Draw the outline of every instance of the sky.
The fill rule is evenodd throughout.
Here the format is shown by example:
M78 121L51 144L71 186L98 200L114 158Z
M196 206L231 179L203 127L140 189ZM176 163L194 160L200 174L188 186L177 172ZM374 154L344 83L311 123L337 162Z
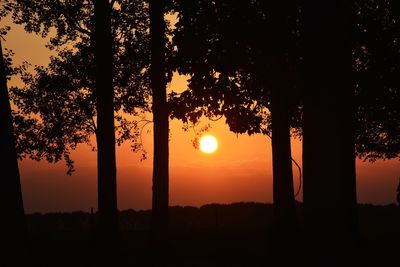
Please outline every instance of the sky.
M227 203L245 201L272 202L272 164L271 143L268 137L259 134L251 136L231 133L223 118L216 122L202 120L203 124L210 123L212 127L208 133L214 135L220 143L217 152L210 154L206 154L193 147L192 140L195 136L194 131L186 132L182 130L183 123L176 120L170 121L170 205L199 206L209 203ZM44 161L38 162L26 159L19 163L24 203L26 212L54 212L82 210L87 211L97 207L96 154L86 145L81 145L72 154L76 170L72 176L67 176L65 163L50 164ZM120 210L132 208L138 210L151 208L152 150L152 126L148 125L143 135L144 146L148 153L148 160L140 161L140 155L131 152L129 142L117 148L117 164L118 206ZM357 193L359 203L386 204L395 202L396 190L400 175L400 161L396 159L367 163L357 160ZM21 26L13 25L7 17L0 22L0 26L11 25L12 29L2 46L11 49L15 52L15 63L20 63L25 60L34 65L46 65L49 61L49 52L45 46L46 40L33 34L26 34ZM167 90L181 91L186 85L186 77L175 75ZM301 140L292 140L292 157L301 165ZM299 183L298 170L294 168L295 192ZM12 80L8 86L20 85L19 80ZM297 199L302 200L301 193Z

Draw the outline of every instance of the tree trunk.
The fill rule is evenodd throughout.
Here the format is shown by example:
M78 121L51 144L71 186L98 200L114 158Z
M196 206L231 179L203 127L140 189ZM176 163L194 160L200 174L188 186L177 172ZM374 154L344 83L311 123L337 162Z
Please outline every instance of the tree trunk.
M282 97L281 92L273 92L271 100L272 136L273 183L273 240L275 253L274 254L276 263L285 266L289 266L298 264L299 258L298 251L293 244L297 242L298 234L298 221L297 217L293 185L293 178L291 154L289 109L287 104L288 100Z
M352 257L357 234L357 213L354 135L353 123L354 119L353 87L351 80L351 48L349 40L351 27L350 22L351 9L350 2L343 0L336 0L324 1L312 0L305 3L304 10L305 83L304 100L303 145L304 194L304 204L306 231L306 254L308 261L308 265L322 265L329 261L331 266L344 266L346 257Z
M15 145L15 138L13 128L11 108L9 100L8 93L4 59L2 51L1 40L0 43L0 130L0 148L1 176L2 180L0 190L2 209L1 208L2 216L1 222L2 240L5 250L4 256L7 257L12 255L14 264L18 265L19 260L23 260L26 247L26 228L23 203L20 180L17 156ZM16 255L21 255L21 257L13 257Z
M273 196L274 218L274 231L277 241L279 241L284 245L283 249L287 251L288 243L295 238L294 235L298 229L293 184L293 178L291 154L290 125L290 110L293 104L293 100L290 81L292 76L290 69L287 53L293 53L290 42L291 38L291 30L289 24L290 15L293 8L292 4L285 0L273 2L270 12L271 29L274 37L267 41L272 48L266 59L271 66L269 70L273 77L269 83L271 86L271 107L272 145L273 173Z
M279 89L275 87L276 91L272 93L271 106L272 134L272 148L273 170L273 196L274 218L274 230L278 233L278 238L289 237L297 230L297 220L294 193L293 184L293 178L291 154L290 125L288 99L285 99L281 92L275 92Z
M152 212L152 221L154 246L162 248L167 239L168 230L169 174L168 168L169 154L169 114L167 106L166 89L165 59L166 45L164 13L164 0L151 0L149 5L150 11L150 26L151 48L151 62L150 73L153 102L152 109L153 113L154 133L154 148L153 171L153 189Z
M108 0L94 0L95 28L95 36L94 40L96 69L97 125L97 156L98 178L98 230L101 238L115 238L118 231L117 190L116 185L116 161L115 142L114 119L114 99L113 76L113 58L111 28L111 7Z

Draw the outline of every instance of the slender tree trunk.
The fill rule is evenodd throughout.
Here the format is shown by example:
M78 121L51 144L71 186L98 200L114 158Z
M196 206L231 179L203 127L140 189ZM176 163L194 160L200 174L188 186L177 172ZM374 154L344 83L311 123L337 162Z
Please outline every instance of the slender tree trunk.
M271 54L265 59L273 63L269 72L272 72L274 80L269 83L272 87L271 98L272 142L273 176L273 195L274 217L274 231L277 239L284 245L283 249L287 251L288 247L287 243L293 240L295 234L298 229L293 183L293 178L291 154L290 125L290 109L293 102L291 95L290 84L289 80L291 76L287 54L291 52L290 50L291 30L289 26L289 18L293 8L289 1L283 0L274 3L270 12L271 27L273 34L273 38L268 41L272 48Z
M288 99L285 99L281 92L273 92L271 102L272 136L272 148L273 170L273 195L274 217L274 228L280 238L284 236L287 237L294 234L295 230L297 230L297 220L294 193L293 184L293 178L291 154L290 125Z
M272 137L273 182L273 235L274 249L276 250L275 257L276 263L285 266L295 265L299 260L298 251L294 245L297 241L298 233L298 224L294 194L290 138L289 111L287 107L287 100L273 93L271 101Z
M294 244L298 242L299 230L294 193L292 164L291 153L290 126L289 98L285 95L287 92L286 88L274 87L271 98L272 146L273 174L273 238L276 264L284 266L291 266L299 263L299 252ZM285 82L280 81L282 85Z
M167 239L168 229L169 177L168 163L169 159L169 127L167 102L166 93L165 54L166 50L164 12L164 0L150 0L150 26L151 48L151 63L150 72L153 102L152 106L154 127L154 148L153 171L153 189L152 212L152 223L155 247L163 247Z
M13 127L11 109L8 94L7 84L4 59L2 51L1 40L0 43L0 130L0 145L1 181L0 191L2 207L1 211L2 215L1 223L2 241L4 249L4 257L20 255L24 253L26 248L26 228L23 203L21 188L20 179ZM25 255L21 257L13 257L13 264L18 265ZM3 257L2 261L6 259Z
M288 54L293 52L291 49L291 30L289 21L291 12L293 14L293 4L287 0L281 0L266 4L267 22L268 31L271 38L266 39L265 50L266 71L269 75L270 79L265 81L271 92L270 96L271 103L270 110L271 114L272 140L273 180L273 247L274 251L272 261L283 266L291 266L298 262L298 252L294 245L298 236L298 224L293 185L293 178L291 154L290 125L290 109L293 103L290 82L292 75L290 70Z
M95 49L96 74L97 120L97 131L96 135L97 139L98 189L98 230L101 237L107 239L116 237L118 230L117 193L116 182L116 161L115 142L114 119L114 100L113 77L113 60L111 26L111 8L108 0L94 0L95 22L95 39L94 43Z
M304 7L305 73L303 147L304 193L304 204L306 229L306 254L309 266L320 265L329 262L331 266L341 266L350 264L346 257L352 258L357 234L355 155L353 122L354 118L353 88L351 80L351 48L349 40L350 26L350 2L345 0L336 0L324 1L312 0L306 2Z

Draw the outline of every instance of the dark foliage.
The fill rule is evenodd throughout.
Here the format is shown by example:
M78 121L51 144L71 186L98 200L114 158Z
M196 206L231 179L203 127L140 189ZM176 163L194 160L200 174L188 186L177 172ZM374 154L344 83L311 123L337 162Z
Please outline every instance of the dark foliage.
M400 16L400 6L397 0L370 0L368 1L354 1L354 14L353 65L356 90L357 112L356 143L356 150L360 158L372 161L383 159L398 158L400 154L400 63L400 46L399 42L400 30L399 24Z
M4 3L1 10L2 15L11 13L14 22L23 25L26 31L50 38L47 47L53 52L48 66L35 66L33 75L27 65L19 69L25 88L11 88L11 97L20 112L15 118L19 155L23 157L28 156L36 160L45 159L52 163L64 158L68 166L68 172L73 171L73 163L69 156L79 143L90 143L90 138L97 130L94 118L96 117L94 90L94 77L93 36L94 26L92 1L39 1L11 0ZM150 62L149 47L149 20L146 3L142 1L112 1L114 5L112 13L113 57L115 70L113 80L115 95L115 104L117 141L118 145L127 140L132 141L132 149L137 150L142 148L139 138L140 130L138 123L140 114L148 109L149 86L148 67Z
M171 64L179 73L189 75L189 89L180 94L172 93L171 98L172 117L180 118L185 122L196 123L203 115L212 119L218 119L224 115L231 131L241 134L246 133L251 134L263 132L268 134L270 130L270 119L268 109L270 105L270 95L277 81L285 74L277 72L277 62L284 52L285 68L296 68L298 60L296 44L298 37L298 10L295 4L291 9L292 14L288 14L289 25L277 25L275 21L271 20L271 10L276 8L272 2L254 1L194 1L188 2L182 1L177 4L178 20L174 34L173 43L176 47L176 52ZM295 107L292 114L293 126L298 125L298 113ZM276 40L276 33L283 32L285 40ZM297 94L293 90L287 97L295 101ZM283 78L291 82L291 86L295 85L294 81L295 76ZM284 70L294 75L294 69Z

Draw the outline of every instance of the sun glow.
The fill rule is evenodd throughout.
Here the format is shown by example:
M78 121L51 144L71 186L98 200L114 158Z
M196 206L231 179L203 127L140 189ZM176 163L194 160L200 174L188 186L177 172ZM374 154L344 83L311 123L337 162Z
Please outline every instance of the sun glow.
M215 152L218 147L218 142L216 138L214 136L210 135L205 135L200 138L199 145L201 151L207 154L209 154Z

